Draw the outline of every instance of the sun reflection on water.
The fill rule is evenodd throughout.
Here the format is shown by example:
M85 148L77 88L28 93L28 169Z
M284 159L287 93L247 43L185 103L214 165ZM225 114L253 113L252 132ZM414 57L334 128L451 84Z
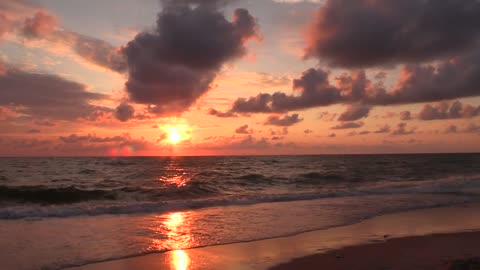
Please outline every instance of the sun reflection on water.
M186 185L188 180L184 175L177 175L179 176L175 176L161 179L165 182L171 185L175 185L178 187L182 187Z
M172 159L165 167L165 175L164 175L160 177L160 181L162 181L167 184L170 185L176 186L178 188L182 187L187 185L187 184L190 180L191 176L181 165L178 161L179 160Z
M180 212L175 212L177 213L173 213L169 214L167 219L164 223L170 231L170 233L175 234L177 234L177 232L179 229L178 227L182 225L183 224L185 219L184 214Z
M155 239L152 243L156 250L173 250L167 254L167 259L171 269L178 270L188 270L191 264L191 260L188 254L189 253L183 250L192 247L194 240L190 233L190 219L189 212L177 212L166 215L158 216L159 220L157 229L159 233L166 235L168 239Z
M173 269L178 270L188 270L189 268L190 263L190 259L187 253L183 250L175 250L170 253L170 264Z

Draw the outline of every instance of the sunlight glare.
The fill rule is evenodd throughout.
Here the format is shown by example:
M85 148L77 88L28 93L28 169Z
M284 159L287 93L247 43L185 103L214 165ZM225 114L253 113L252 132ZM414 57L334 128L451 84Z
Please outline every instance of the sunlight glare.
M182 136L178 130L174 128L170 128L168 131L168 140L173 144L177 144L180 140L181 142Z
M185 270L189 269L190 261L190 259L187 253L183 250L173 250L171 254L171 264L173 269L178 270Z

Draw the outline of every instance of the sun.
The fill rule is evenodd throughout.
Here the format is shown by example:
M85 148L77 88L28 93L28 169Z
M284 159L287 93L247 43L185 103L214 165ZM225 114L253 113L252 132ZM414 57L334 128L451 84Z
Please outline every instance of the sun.
M176 144L181 141L182 137L182 136L178 130L174 128L170 128L168 131L168 139L170 143L175 144Z

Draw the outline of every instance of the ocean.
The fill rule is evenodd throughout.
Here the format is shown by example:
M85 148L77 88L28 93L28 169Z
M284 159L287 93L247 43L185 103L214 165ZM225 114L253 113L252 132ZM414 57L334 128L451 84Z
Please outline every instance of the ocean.
M0 241L2 269L36 269L49 270L158 252L279 237L355 223L378 215L415 209L452 205L480 201L480 154L419 154L415 155L329 155L307 156L236 156L214 157L134 157L116 158L102 157L0 158Z

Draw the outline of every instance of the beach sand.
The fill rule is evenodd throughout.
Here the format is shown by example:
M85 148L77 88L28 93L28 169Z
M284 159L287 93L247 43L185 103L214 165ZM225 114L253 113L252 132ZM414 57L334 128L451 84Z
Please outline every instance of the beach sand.
M166 269L184 270L191 269L229 269L236 270L261 269L400 269L480 269L474 258L480 256L480 204L418 210L375 217L356 224L328 229L304 233L298 235L250 242L174 251L158 254L154 254L69 268L71 270L87 270ZM467 264L473 265L472 268L467 268Z
M271 268L271 270L304 269L325 269L340 270L355 269L359 270L388 269L404 270L423 269L467 270L480 269L480 233L475 233L440 234L427 236L411 237L392 239L382 243L379 243L349 247L332 252L308 256L300 259L295 259L290 262Z

